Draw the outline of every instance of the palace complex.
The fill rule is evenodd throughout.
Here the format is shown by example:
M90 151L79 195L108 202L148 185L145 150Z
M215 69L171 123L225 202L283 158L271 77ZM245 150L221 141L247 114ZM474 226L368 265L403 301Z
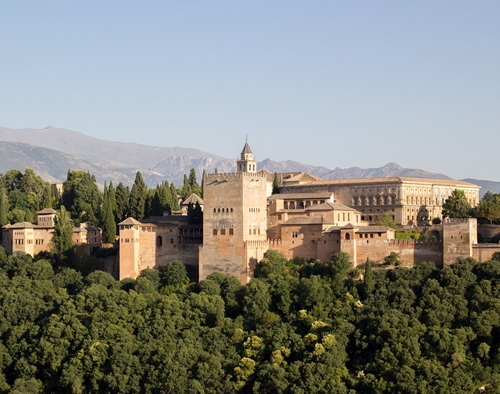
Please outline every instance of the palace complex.
M26 222L19 222L12 225L8 224L2 227L3 233L3 246L8 254L25 253L35 257L37 253L51 250L51 241L54 233L56 213L55 209L47 208L37 212L37 224ZM72 241L76 248L77 253L82 255L84 254L88 255L92 249L102 247L102 232L100 228L82 223L73 228Z
M237 172L225 174L205 174L203 180L203 199L196 200L203 208L203 224L189 224L188 216L176 215L149 218L140 222L132 218L127 219L119 224L119 280L127 277L136 278L143 269L157 267L176 259L198 270L200 281L215 271L237 276L243 284L248 282L257 263L268 249L277 250L288 258L300 257L325 262L338 252L348 253L354 266L366 263L367 258L380 265L391 252L397 252L403 264L410 265L428 261L444 266L451 264L458 258L471 257L484 261L500 249L499 245L477 244L477 219L444 219L442 225L431 225L434 218L442 219L442 205L455 189L463 190L472 207L479 203L479 186L462 181L395 177L364 179L324 180L305 173L280 174L279 194L272 194L274 175L264 170L257 171L257 162L247 142L237 163ZM376 224L381 214L390 214L400 226L427 226L429 238L426 242L396 239L395 230Z

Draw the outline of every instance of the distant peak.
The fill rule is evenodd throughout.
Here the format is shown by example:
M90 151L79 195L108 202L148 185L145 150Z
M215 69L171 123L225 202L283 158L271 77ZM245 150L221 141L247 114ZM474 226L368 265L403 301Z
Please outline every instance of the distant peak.
M50 125L49 125L45 127L41 130L51 129L56 128L54 126Z

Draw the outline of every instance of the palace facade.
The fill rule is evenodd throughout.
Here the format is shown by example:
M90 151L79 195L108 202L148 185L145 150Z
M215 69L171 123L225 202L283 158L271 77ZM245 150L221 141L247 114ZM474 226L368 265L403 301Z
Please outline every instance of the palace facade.
M37 212L37 225L30 222L20 222L13 224L8 224L2 227L3 235L2 242L5 249L8 254L24 253L33 257L38 253L43 252L47 252L51 250L51 241L53 237L57 212L51 208L47 208ZM72 241L76 248L78 255L90 254L91 249L102 247L102 231L99 227L90 226L85 223L81 223L73 228Z
M391 252L398 253L403 264L411 265L430 260L442 266L452 264L457 258L472 257L484 261L500 249L499 245L477 245L477 223L475 219L452 220L446 218L441 225L431 225L434 218L442 219L442 205L454 189L463 190L471 206L476 206L479 201L479 187L467 182L448 180L395 177L364 179L324 180L307 173L280 174L280 194L272 194L274 175L265 170L257 171L257 160L246 142L237 163L237 172L226 174L205 174L203 180L203 225L189 226L186 216L168 216L149 218L139 222L131 217L120 224L119 278L137 277L144 268L155 268L176 259L197 268L200 281L215 271L237 276L243 284L248 282L257 263L268 249L277 250L289 259L298 257L323 262L328 261L337 252L348 253L354 266L366 263L367 259L380 265ZM430 236L427 241L397 240L393 229L376 224L378 216L389 213L402 226L426 225Z

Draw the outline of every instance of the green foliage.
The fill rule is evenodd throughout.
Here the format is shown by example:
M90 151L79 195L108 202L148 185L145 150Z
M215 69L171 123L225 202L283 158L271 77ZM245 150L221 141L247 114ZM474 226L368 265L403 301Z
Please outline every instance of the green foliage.
M64 206L62 206L56 218L53 236L51 242L51 251L58 259L61 262L68 260L73 256L74 248L72 241L73 224Z
M161 267L159 271L160 275L160 281L163 286L168 286L179 287L187 285L188 279L186 268L184 264L178 260L173 260L168 264Z
M451 194L445 201L443 205L443 212L442 210L443 217L456 218L466 218L470 217L472 209L467 199L464 191L456 189Z
M398 239L404 239L402 240L412 239L416 240L420 239L420 233L417 231L412 231L404 230L402 231L396 231L395 234L395 238Z
M99 218L101 211L101 207L103 196L99 190L94 176L84 171L74 170L76 171L68 171L67 179L63 184L62 202L66 210L71 214L71 218L78 222L84 222L95 226L99 226Z
M189 178L188 181L191 193L193 193L200 197L202 196L202 191L197 181L197 177L195 169L194 168L190 170Z
M497 225L500 221L500 194L495 194L489 191L488 191L478 205L474 210L474 217L485 220L491 224L495 223Z
M0 247L0 387L3 392L79 392L158 393L162 392L355 393L472 393L485 386L489 392L496 392L500 386L500 371L498 366L500 321L500 258L480 264L471 259L464 259L443 270L428 262L411 268L375 269L368 260L361 281L345 255L335 255L329 264L316 264L298 259L289 261L275 252L266 253L267 264L277 265L243 287L235 277L214 273L199 284L187 286L181 262L173 262L159 271L147 269L135 280L118 281L105 272L97 271L84 275L71 268L54 269L50 254L33 259L28 255L5 256ZM356 292L357 287L365 289L360 300Z
M146 205L146 200L148 193L148 189L143 179L142 174L138 171L135 178L134 183L131 190L129 200L129 212L130 216L140 221L144 218L145 211Z
M401 265L401 260L400 262L399 254L395 252L391 252L389 255L384 258L385 263L389 265Z
M272 194L279 194L280 190L280 186L279 179L277 172L274 173L273 183Z
M394 229L398 228L397 227L397 224L395 219L393 215L389 213L385 213L383 214L378 216L376 223L377 225L384 226Z
M191 202L188 206L188 212L187 212L189 220L189 224L192 225L197 225L195 224L201 225L203 222L203 212L199 203L197 201L194 207L192 203Z

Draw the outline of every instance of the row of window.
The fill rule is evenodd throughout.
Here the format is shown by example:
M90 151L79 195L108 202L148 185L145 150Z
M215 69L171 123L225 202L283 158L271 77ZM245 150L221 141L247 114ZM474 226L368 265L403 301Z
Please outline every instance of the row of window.
M394 188L388 188L386 187L382 189L378 188L377 187L376 192L378 193L382 192L389 193L395 193L396 191L396 189ZM376 189L367 189L368 191L368 193L372 193L373 192L371 191ZM363 187L361 190L361 193L365 193L365 189ZM355 188L354 193L358 193L358 190L356 189Z
M396 203L396 196L392 195L393 196L370 196L354 197L351 201L354 206L375 205L395 205Z
M218 207L220 208L214 208L213 212L216 213L231 213L233 212L233 208L222 208Z
M220 229L213 229L213 234L214 236L221 235L234 235L234 231L233 228L227 228L229 229L222 228Z
M260 212L260 208L249 208L249 212L253 213L257 213Z

